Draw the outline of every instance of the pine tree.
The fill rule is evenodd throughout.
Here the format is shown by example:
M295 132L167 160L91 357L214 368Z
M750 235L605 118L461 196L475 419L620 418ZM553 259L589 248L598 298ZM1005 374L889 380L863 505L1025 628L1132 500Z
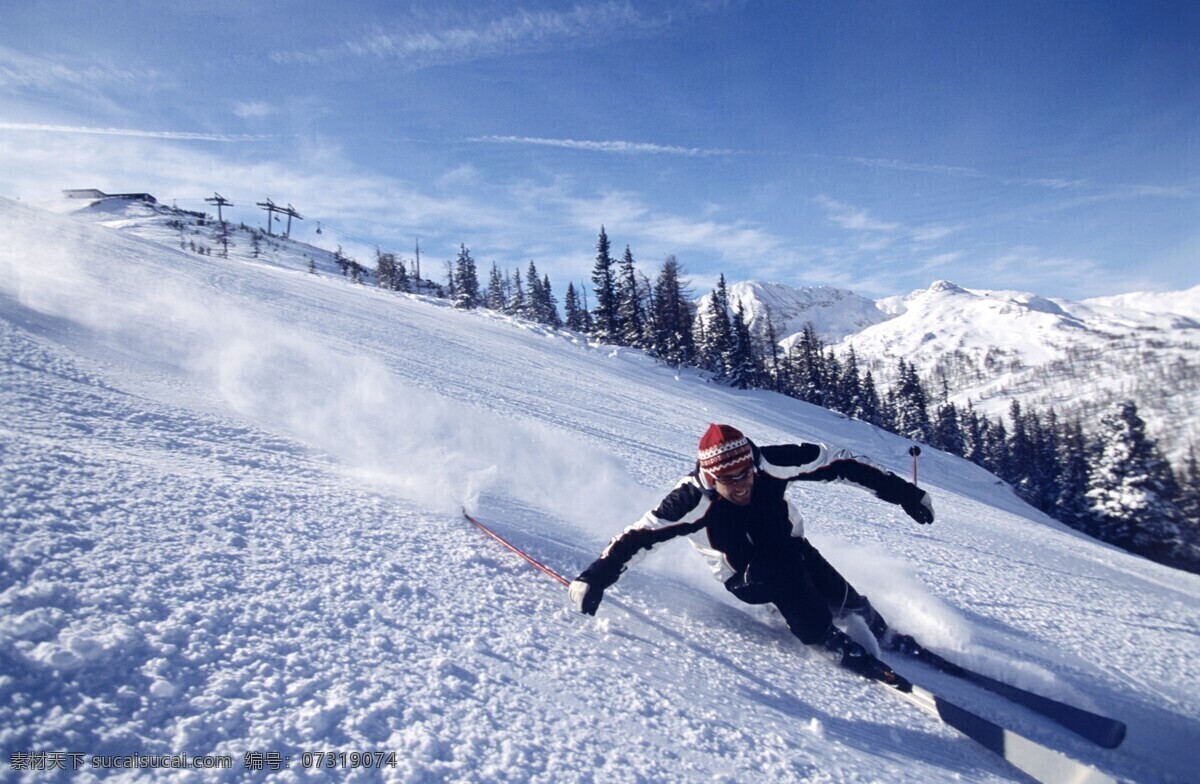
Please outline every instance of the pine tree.
M807 322L802 330L800 336L792 345L787 355L788 373L791 383L788 394L806 402L821 406L826 406L826 385L823 352L824 347L811 322Z
M1058 493L1054 506L1054 517L1071 527L1093 536L1098 533L1096 516L1092 511L1088 498L1091 446L1078 419L1063 424L1059 437L1060 449L1058 453L1057 482Z
M395 280L395 289L402 292L412 292L412 283L405 264L404 260L398 260L396 265Z
M1088 497L1099 520L1099 538L1129 550L1159 560L1170 562L1181 556L1184 544L1180 527L1179 488L1168 463L1159 451L1156 443L1146 435L1144 425L1132 400L1119 404L1118 410L1103 417L1100 424L1100 454L1093 466Z
M1008 441L1009 473L1004 478L1013 485L1018 494L1027 501L1031 501L1037 495L1031 484L1033 480L1034 460L1034 450L1028 430L1028 423L1018 400L1013 399L1010 404L1009 418L1010 428Z
M764 371L771 390L777 392L782 392L783 387L782 380L782 364L780 347L778 343L778 334L772 318L769 306L765 313L765 321L763 341L765 350L763 355Z
M557 300L554 296L550 281L548 274L544 274L541 292L543 302L547 315L547 324L555 328L560 328L563 324L562 319L559 313Z
M599 341L613 343L619 339L618 305L616 287L616 277L613 269L614 263L610 254L610 242L602 225L596 247L597 251L596 261L592 274L593 288L597 301L593 316L593 334Z
M824 353L822 361L822 371L825 388L825 406L831 410L841 413L847 414L849 407L849 400L843 396L844 389L843 378L845 371L842 363L832 349Z
M717 380L725 380L729 374L731 349L733 341L731 320L729 314L729 300L724 275L721 273L717 287L710 296L707 317L697 320L702 322L702 330L696 342L702 368L712 373Z
M989 424L985 432L985 456L984 467L1006 482L1010 482L1013 474L1007 429L1002 419Z
M618 342L622 345L638 348L644 348L646 342L645 338L646 320L632 252L627 244L619 270L618 285L618 310L617 315L620 326L620 333Z
M968 402L967 411L961 415L964 443L964 451L963 456L968 460L980 466L986 465L987 455L986 420L975 411L972 405Z
M550 315L548 311L548 305L542 282L533 260L531 260L526 270L526 284L528 304L527 310L529 319L541 324L547 324L550 320Z
M689 300L691 296L682 266L672 254L664 261L655 285L651 326L651 353L664 362L676 367L692 364L695 360L695 347L692 341L692 328L693 316Z
M838 397L842 412L848 416L863 421L867 421L862 381L859 373L857 355L852 345L848 351L842 371L839 375L839 382Z
M228 223L224 221L220 221L213 235L215 241L222 246L221 257L228 258L228 251L230 246L235 245L232 241L232 233Z
M456 295L454 301L455 307L463 309L472 309L478 306L481 300L476 265L465 244L461 244L459 253L454 268L453 279Z
M390 290L397 290L397 266L394 254L384 252L377 246L376 251L376 279L378 287Z
M1195 445L1189 447L1188 455L1180 472L1179 480L1180 488L1180 508L1182 513L1181 532L1185 547L1184 560L1192 571L1197 571L1197 565L1200 565L1200 465L1197 461Z
M591 334L594 328L594 326L588 301L588 289L585 281L580 281L580 285L577 290L580 304L580 320L583 326L582 331Z
M366 268L355 260L351 258L346 259L348 277L352 283L359 284L363 284L363 278Z
M580 332L587 332L585 318L586 312L583 308L578 298L573 282L569 282L564 302L564 310L566 318L566 325L568 329L574 330Z
M1038 509L1053 514L1060 492L1060 426L1057 414L1052 407L1043 417L1035 411L1031 413L1029 429L1033 444L1034 458L1034 469L1032 478L1036 493L1033 503Z
M493 261L489 277L489 281L484 299L485 307L498 313L504 312L506 307L505 286L504 278L497 264Z
M761 381L760 363L757 359L753 340L743 304L739 299L736 306L732 322L732 339L728 358L726 362L729 383L740 389L746 389L758 386Z
M899 384L893 391L893 403L895 410L897 433L913 440L928 443L931 437L932 427L929 417L927 397L914 366L901 358L899 362Z
M506 307L506 312L512 315L524 318L527 316L528 308L528 303L522 283L520 271L517 271L512 280L512 292Z
M884 411L884 407L879 395L872 371L869 368L863 378L862 387L863 399L863 420L878 427L885 427L889 420Z
M947 400L939 405L935 415L935 420L933 426L933 445L942 450L958 456L964 456L966 452L965 440L961 424L959 411L953 403Z

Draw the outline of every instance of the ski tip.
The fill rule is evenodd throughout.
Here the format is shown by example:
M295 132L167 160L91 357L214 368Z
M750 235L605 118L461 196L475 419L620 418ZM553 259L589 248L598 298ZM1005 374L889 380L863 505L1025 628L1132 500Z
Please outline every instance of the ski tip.
M1100 737L1094 738L1095 742L1105 748L1114 749L1120 746L1125 739L1127 731L1127 727L1125 723L1113 720L1112 724L1107 733Z

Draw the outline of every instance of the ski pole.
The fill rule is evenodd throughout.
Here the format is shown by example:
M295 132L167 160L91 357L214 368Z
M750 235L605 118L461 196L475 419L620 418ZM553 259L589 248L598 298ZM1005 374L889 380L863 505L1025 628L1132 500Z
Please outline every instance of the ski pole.
M917 459L921 452L920 446L914 445L909 449L909 453L912 457L912 466L913 484L917 486L918 480L918 464Z
M570 585L569 581L552 569L546 566L512 544L491 530L468 513L464 507L463 514L466 519L490 537L525 560L536 568L563 585Z

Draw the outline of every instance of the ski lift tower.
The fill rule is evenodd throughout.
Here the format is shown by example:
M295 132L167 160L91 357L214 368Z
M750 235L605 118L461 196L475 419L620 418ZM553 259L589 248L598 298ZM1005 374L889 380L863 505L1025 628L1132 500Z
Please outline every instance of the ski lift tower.
M223 227L224 224L223 215L222 210L223 206L235 206L234 204L226 199L218 193L214 192L214 197L204 199L205 202L215 204L218 208L218 213L219 221Z
M272 225L274 218L274 212L280 210L269 197L265 202L256 203L256 205L268 212L268 220L267 227L269 236L273 236Z
M286 209L280 210L281 214L285 214L288 216L287 227L284 236L290 239L290 234L291 222L293 217L299 220L303 220L302 216L294 209L290 203L289 203Z

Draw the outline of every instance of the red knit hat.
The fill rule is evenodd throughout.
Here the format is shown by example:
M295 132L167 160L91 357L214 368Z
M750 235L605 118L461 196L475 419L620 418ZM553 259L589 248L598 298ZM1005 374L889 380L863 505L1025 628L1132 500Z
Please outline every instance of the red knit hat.
M753 457L749 440L734 427L723 424L711 424L700 441L698 453L700 468L710 477L735 473L752 463Z

